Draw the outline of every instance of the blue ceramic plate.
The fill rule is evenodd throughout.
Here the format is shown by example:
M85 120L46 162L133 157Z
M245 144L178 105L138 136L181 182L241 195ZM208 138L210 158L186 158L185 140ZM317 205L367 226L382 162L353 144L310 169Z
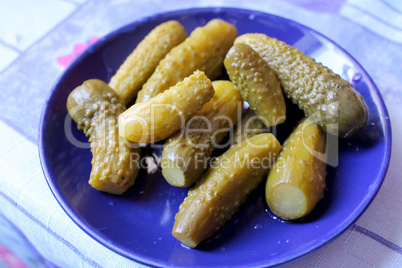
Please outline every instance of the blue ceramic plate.
M347 229L369 205L378 191L385 176L389 161L391 144L390 124L387 112L378 90L365 70L346 52L322 35L295 22L276 16L255 11L227 8L201 8L164 13L135 22L107 35L83 53L64 73L51 91L43 111L40 129L40 156L45 176L55 197L72 220L92 237L102 244L120 254L139 262L154 266L261 266L282 264L306 255L326 244ZM172 188L164 180L159 169L152 173L142 169L134 187L121 197L95 191L87 183L91 167L91 154L87 140L82 132L78 131L74 122L70 126L66 108L66 100L71 91L87 79L96 78L108 81L126 57L151 29L162 22L172 19L180 21L189 33L197 26L203 25L213 18L221 18L236 26L239 34L250 32L260 32L287 42L322 62L351 82L364 97L369 110L369 121L365 128L353 139L339 141L334 147L340 157L332 159L333 164L339 159L337 167L328 166L327 187L324 198L310 215L298 222L283 222L273 217L265 202L263 186L254 191L236 215L219 231L196 249L190 249L181 245L171 234L174 218L180 204L186 195L187 189ZM290 119L277 132L279 140L283 140L300 116L300 112L289 107L295 113L287 115ZM161 151L145 148L144 157L152 170L152 160L157 158ZM77 141L82 145L77 147Z

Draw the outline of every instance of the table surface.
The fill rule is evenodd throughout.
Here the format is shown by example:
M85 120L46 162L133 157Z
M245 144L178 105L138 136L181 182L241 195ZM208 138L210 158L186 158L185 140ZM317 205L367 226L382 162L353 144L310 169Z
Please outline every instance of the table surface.
M286 266L294 267L402 267L402 215L401 211L402 195L401 138L402 122L402 68L402 2L391 0L337 0L329 1L308 0L260 1L218 0L188 1L166 0L107 1L95 0L40 0L36 1L20 0L7 1L1 0L0 5L0 230L0 267L92 267L138 267L142 266L108 249L91 238L72 222L54 198L43 175L38 156L38 129L41 112L47 96L54 83L76 56L101 37L113 30L145 16L172 10L199 7L236 7L261 11L285 17L305 25L329 37L354 57L370 75L380 91L385 102L391 119L393 139L391 161L386 178L374 201L356 223L333 242L310 255Z

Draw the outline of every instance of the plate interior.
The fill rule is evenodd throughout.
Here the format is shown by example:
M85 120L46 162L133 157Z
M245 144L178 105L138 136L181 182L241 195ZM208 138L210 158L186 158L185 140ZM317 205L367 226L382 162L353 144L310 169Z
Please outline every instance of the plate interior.
M355 60L335 44L315 31L287 19L255 11L227 8L204 8L177 11L153 16L131 24L115 31L100 40L83 53L66 71L52 89L43 111L40 130L40 156L45 176L54 195L68 215L88 234L107 247L131 259L153 266L186 266L190 265L205 266L266 266L284 263L312 252L336 237L356 220L369 204L380 187L388 166L391 142L389 121L386 109L379 93L369 76ZM151 29L166 20L175 19L184 25L189 34L196 26L201 26L214 18L221 18L235 25L239 34L254 32L264 33L293 45L322 62L353 84L364 97L369 110L369 121L365 128L353 139L334 141L332 146L337 153L333 157L333 163L339 162L336 167L328 166L325 195L312 213L302 220L295 222L284 222L273 216L264 201L264 185L255 190L233 218L211 238L205 241L196 249L190 249L180 244L171 234L175 214L188 189L176 188L167 184L161 174L161 170L153 165L160 160L161 145L144 148L142 157L149 165L148 169L141 170L135 185L121 197L95 191L87 183L91 167L91 154L88 142L83 133L77 130L66 110L66 101L69 93L86 79L97 78L107 82L127 56ZM288 119L285 124L273 130L280 141L284 140L302 115L298 109L288 102Z

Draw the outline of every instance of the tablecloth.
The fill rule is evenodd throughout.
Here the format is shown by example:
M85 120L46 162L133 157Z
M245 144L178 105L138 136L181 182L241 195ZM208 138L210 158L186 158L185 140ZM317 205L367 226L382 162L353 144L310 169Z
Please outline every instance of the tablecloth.
M286 266L291 267L402 267L402 215L401 211L402 197L402 131L402 67L402 2L391 0L300 0L267 1L211 0L188 1L166 0L107 1L97 0L0 0L0 7L0 267L141 267L141 265L121 256L95 241L77 226L62 209L50 191L41 169L38 153L38 129L41 112L47 95L57 79L74 58L92 43L112 30L146 16L161 12L194 7L237 7L261 11L285 17L305 25L327 36L351 54L371 76L382 94L390 115L393 138L391 161L385 180L378 194L369 207L353 226L328 245L310 255Z

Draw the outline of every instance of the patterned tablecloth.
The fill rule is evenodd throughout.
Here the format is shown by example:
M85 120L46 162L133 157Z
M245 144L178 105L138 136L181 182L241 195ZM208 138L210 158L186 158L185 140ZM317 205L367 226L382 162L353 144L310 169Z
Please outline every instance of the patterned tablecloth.
M349 52L369 73L378 87L386 103L391 118L393 138L391 162L387 175L381 189L372 204L352 227L327 246L289 266L302 267L402 267L402 174L402 134L402 67L402 2L394 0L286 0L282 1L206 0L183 1L171 0L120 0L116 1L98 0L39 0L35 1L21 0L0 0L0 255L0 267L48 267L53 265L61 267L136 267L140 265L108 249L91 238L72 222L54 198L43 175L38 156L38 126L43 105L52 85L76 56L92 43L112 30L148 15L178 9L213 6L246 8L270 13L294 20L324 34Z

